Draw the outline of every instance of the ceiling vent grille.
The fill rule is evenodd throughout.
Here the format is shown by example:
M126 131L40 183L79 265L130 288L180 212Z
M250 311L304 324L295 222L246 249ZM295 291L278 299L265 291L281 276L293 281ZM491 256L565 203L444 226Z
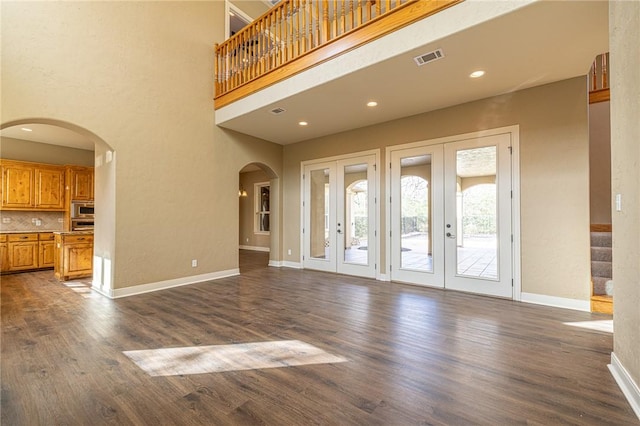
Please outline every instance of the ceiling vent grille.
M285 112L285 109L278 107L279 108L275 108L270 111L272 114L277 115L282 113Z
M442 49L438 49L431 52L430 52L414 57L414 60L418 66L421 66L427 64L427 63L435 61L444 57L444 53L443 53Z

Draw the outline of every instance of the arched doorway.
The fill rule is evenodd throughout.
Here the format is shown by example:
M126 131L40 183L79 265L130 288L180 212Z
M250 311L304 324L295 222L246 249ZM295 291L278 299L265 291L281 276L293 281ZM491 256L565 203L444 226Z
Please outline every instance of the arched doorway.
M85 165L94 167L94 193L93 198L95 205L92 289L110 296L113 286L113 270L115 247L115 151L101 138L91 131L75 124L55 119L37 118L28 118L0 124L0 131L3 141L0 157L16 160L63 165L74 165L82 158L87 159ZM41 149L33 149L36 145ZM85 151L84 155L78 151Z
M250 271L268 266L279 266L279 258L278 201L279 181L277 175L270 167L262 163L253 162L246 165L240 169L238 183L239 215L238 238L239 258L238 262L241 274Z

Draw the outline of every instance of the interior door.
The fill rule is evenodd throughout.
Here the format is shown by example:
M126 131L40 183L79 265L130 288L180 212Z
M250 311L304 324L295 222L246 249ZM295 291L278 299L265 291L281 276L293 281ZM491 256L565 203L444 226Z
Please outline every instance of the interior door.
M443 208L443 185L442 181L443 171L443 151L442 144L391 151L390 159L391 179L390 197L391 213L391 280L415 284L439 287L444 287Z
M511 143L510 134L503 134L470 139L444 145L445 165L445 288L502 297L513 298L512 263L511 165Z
M352 157L339 160L305 165L303 170L304 190L303 216L304 220L303 233L303 264L305 268L369 277L376 277L376 252L377 242L376 219L376 185L375 154L358 157Z

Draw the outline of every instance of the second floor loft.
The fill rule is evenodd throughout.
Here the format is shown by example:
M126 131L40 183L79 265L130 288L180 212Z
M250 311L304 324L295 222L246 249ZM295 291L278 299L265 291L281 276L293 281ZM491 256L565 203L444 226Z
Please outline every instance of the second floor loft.
M516 2L405 0L345 0L285 0L217 48L215 90L216 125L282 144L287 144L361 127L574 77L590 75L590 68L597 55L608 50L608 2L551 2L535 0ZM481 78L470 78L473 71L485 71ZM371 100L377 102L377 107L366 107Z

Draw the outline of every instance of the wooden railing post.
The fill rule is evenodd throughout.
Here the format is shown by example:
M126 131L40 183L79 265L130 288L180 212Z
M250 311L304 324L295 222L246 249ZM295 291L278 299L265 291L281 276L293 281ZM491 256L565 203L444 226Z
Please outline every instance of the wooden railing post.
M322 0L323 27L322 43L326 43L330 38L330 33L329 10L329 0Z

